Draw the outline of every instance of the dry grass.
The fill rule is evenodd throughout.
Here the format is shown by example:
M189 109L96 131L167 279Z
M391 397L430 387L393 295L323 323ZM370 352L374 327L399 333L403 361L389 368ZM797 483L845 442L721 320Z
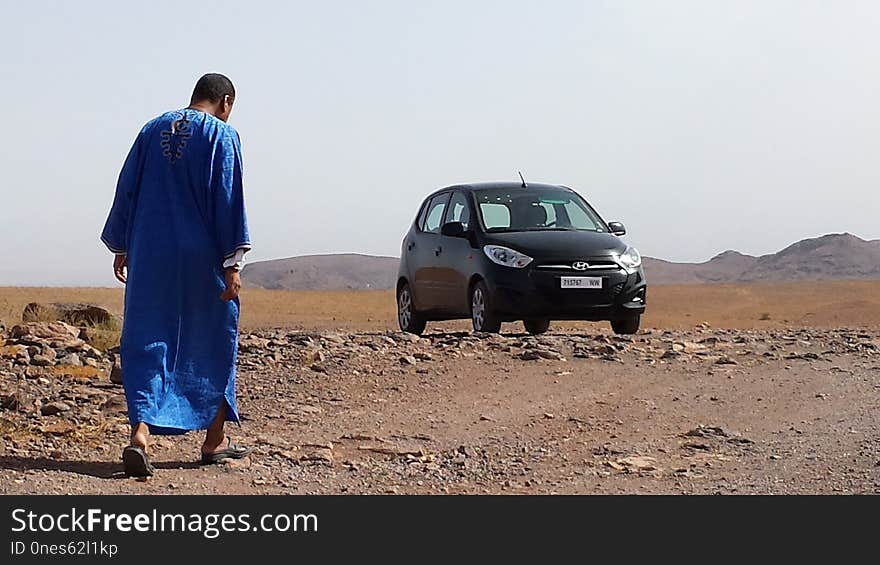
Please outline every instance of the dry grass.
M21 422L8 420L0 417L0 436L8 441L24 443L33 442L42 443L47 434L78 443L80 447L93 447L106 442L112 422L108 420L102 420L96 423L83 423L75 424L66 420L56 420L38 424L33 423L23 426Z
M242 317L241 322L243 327L256 327L279 326L295 328L343 328L360 330L381 329L396 327L396 305L393 291L273 291L257 289L245 289L242 293Z
M88 343L99 350L106 351L119 345L121 336L121 326L116 322L108 324L98 324L89 327L88 334Z
M35 312L30 315L32 316L29 320L40 322L50 322L55 321L59 319L59 314L55 308L48 307L46 308L40 308Z
M880 281L835 281L823 282L699 285L666 285L649 287L648 313L643 321L643 327L666 328L683 328L706 322L713 326L745 329L790 326L832 327L837 326L880 326ZM242 294L242 325L243 329L275 326L305 329L383 330L396 328L396 312L393 291L276 291L245 289ZM8 325L18 322L25 305L30 302L89 302L121 313L123 297L121 289L31 288L0 288L0 319ZM451 327L467 328L467 323L454 322ZM582 324L563 324L568 327Z
M0 321L8 326L20 322L22 313L26 305L31 302L47 303L58 302L80 302L93 304L104 307L111 311L121 312L123 305L123 294L121 289L103 288L63 288L41 287L2 287L0 291Z
M122 312L123 294L122 289L100 288L44 288L6 287L0 289L0 322L8 326L20 323L25 306L32 302L47 304L55 302L88 303L103 307L113 312ZM89 326L89 343L98 349L106 350L119 344L121 329L115 321ZM51 307L36 311L37 319L44 321L53 321L59 318Z
M820 327L853 326L880 327L880 281L834 281L821 282L685 285L674 285L649 287L648 310L645 320L646 326L676 328L687 327L705 321L714 327L757 328L789 326L809 326Z
M49 368L50 373L62 378L67 378L78 381L86 381L94 379L100 379L105 375L104 371L98 368L86 366L58 365Z

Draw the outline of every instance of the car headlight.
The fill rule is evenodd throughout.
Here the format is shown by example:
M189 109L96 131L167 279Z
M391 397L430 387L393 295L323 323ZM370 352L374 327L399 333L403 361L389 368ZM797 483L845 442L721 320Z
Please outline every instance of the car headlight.
M495 263L504 266L516 268L525 268L533 259L526 255L506 247L495 245L486 245L483 250L487 257Z
M642 261L640 254L634 247L628 246L624 252L619 255L618 259L621 265L628 271L634 271L641 265Z

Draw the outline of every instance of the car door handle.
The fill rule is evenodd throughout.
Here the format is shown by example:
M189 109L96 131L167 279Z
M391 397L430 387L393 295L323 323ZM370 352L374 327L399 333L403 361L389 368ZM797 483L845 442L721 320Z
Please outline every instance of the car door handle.
M442 246L438 246L434 251L436 256L439 256L442 252Z

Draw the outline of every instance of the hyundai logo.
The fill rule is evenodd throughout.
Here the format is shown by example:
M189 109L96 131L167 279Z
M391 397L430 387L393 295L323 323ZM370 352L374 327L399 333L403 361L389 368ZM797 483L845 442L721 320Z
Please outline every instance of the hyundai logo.
M573 269L579 271L583 271L588 269L589 265L587 262L580 261L572 263L572 267Z

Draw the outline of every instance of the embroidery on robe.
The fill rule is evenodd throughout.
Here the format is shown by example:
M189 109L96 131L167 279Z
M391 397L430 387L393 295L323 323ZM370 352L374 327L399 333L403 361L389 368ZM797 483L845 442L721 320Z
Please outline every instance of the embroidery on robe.
M192 136L191 125L191 121L187 116L186 112L182 112L180 118L175 120L171 123L170 130L165 130L160 133L162 138L161 145L163 148L163 154L172 163L181 158L188 139Z

